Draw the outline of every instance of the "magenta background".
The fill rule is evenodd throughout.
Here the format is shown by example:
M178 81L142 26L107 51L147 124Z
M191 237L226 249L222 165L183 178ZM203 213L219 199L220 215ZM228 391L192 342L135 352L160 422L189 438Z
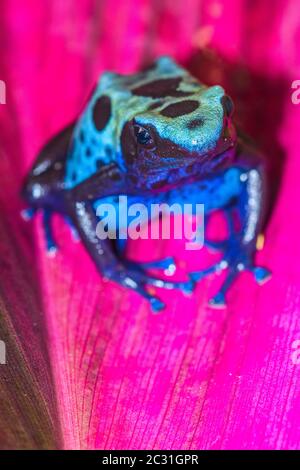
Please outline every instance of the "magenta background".
M7 104L0 107L1 144L0 155L0 258L10 266L2 269L1 291L12 330L16 333L33 380L37 383L50 415L58 446L66 448L148 449L299 449L300 365L293 365L291 358L293 341L300 339L300 243L299 125L300 107L291 103L291 82L300 78L299 40L300 36L299 2L295 0L254 1L149 0L5 1L1 5L0 30L0 78L7 83ZM46 139L77 115L99 73L106 69L130 73L160 54L170 54L208 81L225 83L236 100L238 116L273 159L286 157L281 191L267 231L265 247L258 259L273 270L272 281L258 288L249 274L243 274L229 293L227 310L216 311L207 306L207 300L216 290L221 280L212 277L200 282L192 299L178 293L159 292L167 302L168 308L159 315L152 315L147 303L138 296L100 278L82 246L71 241L69 230L59 218L56 222L56 234L62 249L54 261L46 258L39 216L31 227L19 220L18 211L22 206L18 193L22 179ZM131 244L129 254L140 259L154 259L175 251L182 260L182 269L207 265L213 258L208 253L184 254L181 243L153 242ZM49 358L45 352L42 332L47 329ZM36 299L39 286L42 293L42 316ZM47 376L48 360L53 371L53 386ZM58 418L53 405L53 392L57 394Z

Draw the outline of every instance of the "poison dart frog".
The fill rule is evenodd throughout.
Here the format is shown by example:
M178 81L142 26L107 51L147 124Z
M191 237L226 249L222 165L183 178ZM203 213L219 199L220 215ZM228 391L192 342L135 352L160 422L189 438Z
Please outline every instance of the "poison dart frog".
M227 290L241 271L250 270L259 284L270 278L270 270L254 264L257 240L265 226L267 209L267 181L264 159L239 136L232 121L233 102L220 85L207 87L169 57L160 57L153 65L142 71L131 75L123 75L107 72L102 75L83 112L77 120L65 128L44 146L25 181L22 193L29 207L27 215L32 215L38 210L42 210L48 249L53 251L56 246L52 235L51 216L56 211L70 220L99 271L103 276L137 292L149 301L154 312L164 308L164 303L147 289L148 285L191 292L198 281L208 274L226 270L225 282L209 303L215 307L225 307ZM223 210L228 223L229 236L225 241L219 242L206 240L207 245L222 252L222 259L207 269L190 273L186 282L177 282L150 275L148 270L154 268L168 269L174 267L174 259L169 258L149 263L139 263L126 259L123 243L115 243L109 239L101 239L95 234L99 220L96 213L98 204L104 200L114 203L119 195L127 195L130 200L148 204L153 201L165 203L188 202L203 203L207 216L216 210ZM234 225L234 213L239 215L239 229Z

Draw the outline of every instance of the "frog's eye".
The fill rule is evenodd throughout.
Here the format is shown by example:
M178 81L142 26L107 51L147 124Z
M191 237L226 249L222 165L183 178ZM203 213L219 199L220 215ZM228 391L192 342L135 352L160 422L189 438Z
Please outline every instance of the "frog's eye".
M138 143L148 148L151 148L155 146L154 141L148 130L139 125L135 125L134 128L135 135Z

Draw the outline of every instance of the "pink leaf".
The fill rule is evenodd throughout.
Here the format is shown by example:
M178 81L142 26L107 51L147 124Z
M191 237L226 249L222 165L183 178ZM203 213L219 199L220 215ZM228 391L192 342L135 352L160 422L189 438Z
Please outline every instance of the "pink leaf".
M296 2L275 1L270 15L270 2L263 0L253 6L240 0L217 1L181 0L177 2L148 0L64 1L39 2L32 0L22 3L11 0L4 3L0 20L1 76L7 86L7 105L0 105L1 146L0 153L0 308L1 314L0 339L7 342L8 363L0 366L0 447L5 448L44 448L55 447L93 449L299 449L299 367L292 359L294 341L300 339L299 204L299 108L290 101L290 83L299 77L300 62L296 47L299 28ZM19 196L21 182L41 145L56 131L77 116L100 72L106 69L131 72L161 54L171 54L208 82L225 84L236 101L237 117L273 160L280 162L286 156L280 193L266 233L266 244L258 259L273 271L272 281L258 288L249 274L243 274L230 291L228 309L217 312L207 306L207 299L216 291L220 280L212 277L202 281L190 299L177 292L159 292L169 307L158 315L152 315L146 302L133 293L100 278L81 244L72 243L68 229L60 218L56 217L55 232L61 248L56 259L47 259L39 216L29 227L17 216L22 206ZM182 261L182 273L193 265L209 263L211 259L205 251L199 253L199 259L185 253L181 244L149 241L129 245L129 254L139 259L154 259L175 252Z

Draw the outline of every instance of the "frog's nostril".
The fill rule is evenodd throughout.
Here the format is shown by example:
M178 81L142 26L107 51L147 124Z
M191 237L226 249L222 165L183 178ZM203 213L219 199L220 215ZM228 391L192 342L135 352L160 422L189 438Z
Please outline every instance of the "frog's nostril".
M234 109L234 105L232 100L231 99L228 95L224 95L221 99L221 102L225 113L227 117L231 117L233 113Z

